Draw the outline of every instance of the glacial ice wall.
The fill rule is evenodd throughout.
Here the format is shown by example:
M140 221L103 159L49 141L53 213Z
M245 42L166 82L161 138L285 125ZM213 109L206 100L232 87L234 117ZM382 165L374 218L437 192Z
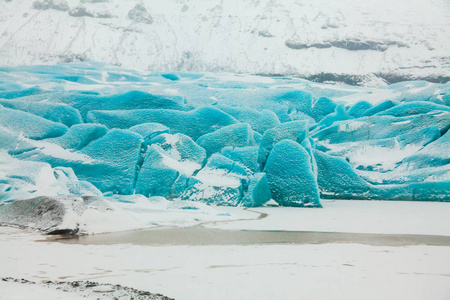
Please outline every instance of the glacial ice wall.
M423 81L404 82L380 88L366 88L344 85L327 85L289 77L267 77L218 73L159 73L131 71L97 63L73 63L50 66L0 67L0 201L5 202L42 196L104 196L140 194L149 197L197 201L215 205L244 206L260 206L272 199L280 205L321 207L320 198L450 201L450 84L435 84Z

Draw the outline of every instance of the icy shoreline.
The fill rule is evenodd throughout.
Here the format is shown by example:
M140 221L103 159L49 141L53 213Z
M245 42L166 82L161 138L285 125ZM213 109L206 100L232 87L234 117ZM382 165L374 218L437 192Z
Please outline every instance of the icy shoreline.
M448 296L450 266L448 262L450 230L448 219L450 204L441 203L371 201L325 201L322 209L299 209L276 207L251 209L266 214L264 218L236 221L202 224L203 228L216 235L218 230L234 234L238 230L258 236L258 230L284 230L297 236L296 230L315 230L318 235L304 244L292 244L280 239L281 244L253 244L241 245L213 242L225 236L210 237L213 245L189 243L158 243L158 237L151 243L128 242L120 238L121 234L129 236L136 232L121 232L117 241L108 234L90 236L99 243L70 240L55 242L36 232L0 227L0 262L2 266L1 277L10 276L16 278L27 278L32 281L94 281L100 284L116 284L163 294L179 300L218 299L272 299L282 294L284 299L294 300L303 297L336 300L343 298L354 300L371 297L376 299L395 300L406 298L410 300L421 300L426 296L438 300L445 300ZM319 235L328 226L348 234L336 238ZM436 242L434 235L441 235L445 237L446 244ZM242 208L222 208L233 214ZM371 236L375 242L364 240L364 236ZM198 226L179 230L195 231ZM302 289L298 289L299 280L303 283ZM368 234L381 231L384 235ZM22 289L22 295L26 295L28 289ZM343 238L353 236L353 241ZM190 240L189 234L183 238Z

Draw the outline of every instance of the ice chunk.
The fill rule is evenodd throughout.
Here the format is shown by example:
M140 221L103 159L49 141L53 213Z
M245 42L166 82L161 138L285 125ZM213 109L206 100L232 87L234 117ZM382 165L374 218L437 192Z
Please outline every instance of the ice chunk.
M83 196L86 195L101 195L101 192L88 182L83 181L79 181L71 169L59 167L52 169L50 165L44 162L22 161L12 158L4 152L0 152L0 201L8 201L24 199L38 196L75 195Z
M9 157L5 152L0 152L0 180L3 192L0 195L0 202L8 200L24 199L32 197L35 195L55 195L61 192L62 186L58 184L51 167L49 164L41 162L22 161Z
M409 183L430 182L439 182L443 181L450 180L450 164L444 166L432 167L410 170L403 167L399 167L389 172L380 172L360 170L356 170L357 172L363 179L372 184L405 184Z
M310 162L310 157L307 151L298 143L291 140L283 140L275 145L270 153L265 166L264 171L266 173L273 199L282 206L305 206L320 207L319 192L314 172Z
M59 183L65 184L68 190L68 195L83 196L101 196L102 194L96 187L89 182L85 181L80 181L77 177L74 172L71 168L60 167L56 167L54 170L54 175L56 179Z
M55 138L48 139L45 141L57 144L66 149L79 150L83 148L91 142L103 136L107 133L108 129L104 125L96 124L79 124L73 126L62 136Z
M415 154L408 157L403 160L402 164L403 168L408 169L415 169L429 167L435 167L445 165L450 163L450 131L447 131L443 136L431 143Z
M363 115L363 113L372 108L373 106L372 104L366 101L361 101L359 102L358 102L354 105L348 110L348 114L352 117L357 118Z
M128 129L139 134L143 137L145 141L149 141L153 138L160 134L165 133L170 133L170 129L167 127L159 123L144 123L132 127Z
M389 115L397 117L400 117L413 115L424 114L435 111L443 111L450 112L450 107L445 106L443 105L439 105L431 102L419 101L416 102L410 102L404 103L386 110L378 113L375 115Z
M261 206L267 202L271 199L271 194L267 177L265 173L257 173L250 177L250 179L247 193L242 200L242 205L248 207L256 207Z
M338 121L346 120L350 119L350 117L347 113L343 104L341 104L336 106L334 113L332 113L326 116L317 124L318 128L322 128L330 126L335 122Z
M448 85L414 81L376 88L318 84L294 78L276 78L210 73L144 73L88 62L67 65L6 67L0 68L0 139L0 148L17 159L47 163L54 169L44 173L56 185L41 183L51 190L73 194L89 193L98 188L106 195L140 193L162 195L169 198L193 199L213 204L240 205L260 205L267 198L253 195L264 194L264 168L269 168L266 178L271 190L280 183L274 179L274 174L283 174L280 185L287 184L286 191L277 192L278 197L291 205L303 205L304 195L314 200L315 179L330 185L329 190L319 187L323 196L372 199L429 199L440 200L449 178L448 133L450 126L449 91ZM33 190L41 191L27 178L17 174L0 183L0 193L33 196ZM320 169L316 160L319 155L330 170L320 177ZM280 149L274 153L273 148L281 142L290 144L289 151ZM310 180L311 186L305 189L298 178ZM274 158L270 169L267 160L273 154ZM83 180L91 182L96 187L84 185ZM68 54L68 59L76 59L76 54ZM327 154L314 154L319 149ZM285 167L279 172L278 165ZM288 165L291 160L297 165Z
M206 150L194 142L191 138L185 135L181 134L177 134L173 135L164 133L157 136L150 141L151 144L156 144L166 151L169 155L179 161L190 161L202 165L206 159Z
M272 111L265 109L263 109L260 114L260 117L252 123L251 124L254 130L261 134L262 134L267 130L276 126L280 124L280 122L276 114ZM250 123L252 121L251 118L248 122Z
M41 88L37 87L32 87L30 88L14 90L13 91L10 87L9 90L8 90L0 92L0 99L14 99L28 96L42 93L44 92ZM19 84L19 88L21 87Z
M244 167L220 154L216 153L210 157L206 166L202 169L193 177L189 178L188 185L182 196L182 199L204 202L208 204L233 206L237 206L241 203L244 192L244 186L247 185L248 178Z
M193 173L201 168L203 163L206 158L206 151L187 136L180 134L172 135L164 133L157 136L150 141L151 144L145 152L145 158L142 163L138 163L138 171L135 192L147 196L162 196L168 198L173 198L179 196L183 192L187 185L187 180Z
M347 142L354 142L375 139L381 139L395 137L413 131L433 126L437 126L441 132L446 131L450 126L450 113L446 112L436 114L429 114L404 117L381 116L363 117L361 118L337 122L331 126L314 133L312 136L320 141L327 141L332 144Z
M450 201L450 197L448 193L448 190L450 186L450 181L445 181L441 182L430 182L416 183L397 185L372 186L371 190L374 195L371 199L407 200L405 201Z
M307 91L299 90L293 90L295 91L290 91L282 93L278 95L273 95L272 101L280 104L285 105L289 108L289 110L295 109L296 111L301 112L309 116L313 116L313 103L314 99L312 93Z
M158 196L169 197L171 194L172 186L180 175L180 171L183 171L183 165L167 153L160 147L156 145L150 145L146 153L145 159L138 175L135 188L135 193L147 196Z
M317 150L312 150L317 163L318 171L318 177L317 181L322 197L330 198L353 199L361 199L365 197L364 195L369 191L369 184L362 179L343 158L331 156L322 152Z
M92 142L81 150L80 153L90 156L94 161L90 163L85 163L77 164L73 166L75 173L81 179L89 181L103 192L109 191L114 193L125 194L132 194L136 170L136 164L140 155L140 149L142 141L141 136L133 132L126 130L119 130L115 129L110 131L104 136Z
M184 111L157 109L149 109L121 111L90 111L88 115L88 121L92 123L98 123L103 124L110 128L128 128L139 124L151 122L160 123L170 128L172 133L182 133L196 140L201 136L219 129L226 126L237 123L236 119L217 109L210 107L202 107L191 111Z
M161 76L169 80L173 81L177 81L181 79L181 78L178 74L174 73L162 73Z
M441 137L441 133L438 126L431 126L421 129L412 131L408 133L398 136L395 138L400 146L405 147L411 144L417 144L421 146L425 146L430 143Z
M432 182L414 183L409 186L412 190L412 200L421 201L441 201L450 202L450 178L449 180L438 182Z
M61 123L69 127L73 125L82 123L81 115L76 109L66 105L60 104L41 102L36 102L13 100L0 100L0 105L9 108L24 111L41 117L48 120Z
M353 142L334 144L325 144L325 147L330 148L329 154L343 157L348 161L356 168L361 169L365 169L373 171L381 171L393 170L402 160L418 151L423 147L441 136L437 126L433 126L427 128L415 131L393 138Z
M227 106L218 106L219 109L232 116L236 118L239 122L249 123L256 132L263 134L267 130L281 124L276 114L270 110L264 109L260 112L256 110L248 108L241 107Z
M310 162L312 169L313 172L317 180L318 171L317 168L317 164L315 160L315 158L312 151L313 149L313 144L314 144L311 138L306 138L301 142L301 146L307 151L310 157Z
M290 139L299 143L301 143L308 134L308 122L304 121L293 121L291 122L283 123L274 128L267 130L264 134L261 141L258 156L258 161L263 167L265 163L270 152L275 144L285 139Z
M228 158L241 164L247 168L254 173L258 172L260 168L258 162L258 156L259 146L249 146L247 147L227 147L223 148L221 154Z
M303 117L304 113L300 112L294 111L294 109L287 107L289 106L276 104L275 105L271 105L270 110L274 112L281 123L289 122L292 121L291 115L290 114L294 113L297 115L298 115L302 114Z
M319 170L318 183L322 197L334 199L361 199L404 200L437 201L450 201L450 197L448 191L450 181L430 182L411 183L396 185L391 184L387 185L371 185L361 178L351 167L346 161L339 157L333 157L319 151L315 150L314 151Z
M404 102L423 101L428 101L433 102L439 104L445 104L439 96L439 89L436 85L426 81L407 81L390 85L389 88L397 92L401 92L399 99Z
M318 122L324 118L326 116L334 112L337 105L330 99L326 97L321 97L313 104L312 115L312 116L316 122Z
M8 150L6 151L12 155L19 154L23 152L32 150L37 147L31 143L27 141L27 139L22 136L15 133L4 127L0 126L0 149Z
M244 166L239 163L228 158L220 154L216 153L209 158L205 168L220 170L226 170L226 171L234 174L239 177L244 178L247 176L247 173ZM200 178L200 176L197 177Z
M6 108L0 105L0 125L12 132L18 135L21 134L25 137L38 140L53 137L61 136L68 130L67 126L59 123L56 123L23 111Z
M450 106L450 93L448 93L443 95L442 96L443 104L448 105L446 106Z
M360 116L362 117L367 116L371 116L377 114L393 107L397 105L399 103L395 101L387 100L389 101L385 101L367 110Z
M173 184L171 188L170 195L167 196L168 199L175 198L181 198L189 183L189 180L193 177L188 176L184 173L180 173L178 177ZM185 199L188 200L190 199Z
M184 100L179 96L168 95L164 96L160 95L152 94L140 91L130 91L128 92L119 94L105 95L78 93L71 95L69 95L61 99L57 98L52 101L61 101L79 110L83 118L85 119L88 112L92 110L124 110L147 109L165 109L184 110Z
M311 117L301 112L299 112L295 110L294 110L290 112L288 116L289 116L290 120L295 121L304 121L308 122L308 127L311 127L316 124L315 120Z
M239 147L252 146L256 144L253 137L253 131L250 125L246 123L240 123L227 126L217 130L211 133L206 134L197 139L197 143L206 150L208 156L220 152L223 148L227 146Z

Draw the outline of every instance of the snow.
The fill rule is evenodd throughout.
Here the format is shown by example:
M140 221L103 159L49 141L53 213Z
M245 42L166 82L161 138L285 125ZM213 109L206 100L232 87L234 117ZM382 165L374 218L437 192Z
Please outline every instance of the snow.
M331 150L337 152L345 150L345 157L350 160L350 162L353 166L357 167L361 166L365 168L369 166L376 166L376 169L382 171L394 170L399 162L400 162L407 157L413 155L423 147L417 144L409 144L401 148L397 143L394 147L387 147L372 145L363 145L359 142L353 142L355 143L333 144L324 143L325 146ZM347 124L343 124L342 126Z
M351 123L346 123L339 125L339 127L338 131L341 132L349 132L356 131L357 129L367 125L367 124L368 123L359 121L355 121Z
M449 22L449 3L442 0L426 0L412 3L408 0L358 1L347 0L338 2L327 0L297 2L293 0L283 1L207 1L191 2L171 0L163 3L156 0L146 1L142 5L147 12L140 11L138 19L135 12L136 1L126 1L90 2L74 0L67 1L70 9L58 10L54 9L40 10L33 8L34 0L0 1L0 64L51 64L68 61L90 60L108 63L134 69L168 71L221 71L238 73L298 75L307 76L326 74L362 76L361 83L383 85L386 75L414 78L448 76ZM80 5L86 9L87 15L76 14L73 9L79 9Z
M185 0L0 0L0 300L9 299L86 299L86 294L49 289L42 281L90 280L123 285L184 300L215 299L319 299L448 300L450 296L450 202L450 166L449 161L450 121L449 96L450 2L446 0L361 0L228 0L193 1ZM38 282L26 285L1 279L9 276ZM107 293L113 285L103 285L92 288L91 293ZM43 235L62 231L70 233L64 236ZM362 201L349 199L380 199L384 201ZM314 206L318 208L282 207L278 206Z
M243 177L238 174L230 173L230 171L225 169L205 168L194 177L199 180L200 180L205 187L210 187L212 192L214 186L221 186L233 188L238 188L241 184L241 178ZM204 196L207 197L209 196Z
M134 287L164 294L179 300L218 299L275 299L281 296L285 299L296 299L300 297L316 299L367 299L372 297L389 300L405 299L420 300L429 297L436 300L446 300L449 294L448 277L449 264L446 258L450 253L450 247L415 246L411 247L378 247L363 245L329 244L323 245L289 246L237 246L215 247L211 246L195 247L149 247L126 245L107 246L61 245L38 243L33 248L43 253L39 256L31 254L27 259L22 250L6 254L5 250L11 250L10 245L25 246L31 243L9 243L8 248L0 250L9 259L22 259L20 265L13 269L12 264L2 258L3 272L19 275L25 272L35 279L62 278L66 280L89 279L104 282L122 283ZM63 250L67 256L76 255L78 263L73 263L61 256L50 257Z
M27 139L23 139L29 142L40 150L42 154L66 160L75 161L80 161L87 164L91 164L95 162L95 160L89 156L82 153L69 151L65 149L58 145L52 143L37 141L31 141Z
M220 208L213 208L201 203L179 200L173 201L169 201L161 197L148 198L141 196L113 196L112 199L106 199L106 204L89 206L80 214L73 211L68 212L59 228L79 228L81 234L94 234L151 228L163 226L178 227L183 227L192 226L204 222L209 222L222 221L245 218L256 218L255 213L243 211L236 211L231 213L225 212Z
M44 299L53 300L70 300L97 299L94 297L90 297L88 298L81 295L73 294L61 291L62 290L55 290L37 285L26 285L18 283L12 283L0 281L0 300L40 300Z
M181 162L169 156L164 156L163 161L164 164L170 168L172 168L178 171L183 174L190 176L191 175L197 170L201 168L201 165L198 164L194 162L189 161L185 161Z
M339 232L362 233L407 234L417 234L450 236L450 224L447 219L450 214L450 205L446 203L389 201L330 200L329 200L322 199L323 209L304 209L279 207L275 208L254 208L250 210L262 213L269 213L268 217L255 221L244 221L206 225L210 227L231 230L280 230L303 231Z
M439 246L420 245L398 246L390 245L389 239L376 246L363 242L330 243L325 240L318 244L289 244L207 245L198 246L189 244L157 245L158 241L151 241L150 246L145 241L128 239L134 232L122 233L122 241L108 242L108 235L94 235L84 243L83 239L54 242L39 234L0 226L0 254L1 276L9 276L37 281L54 280L87 280L124 285L183 300L214 299L297 299L301 298L337 300L378 299L394 300L403 299L416 300L429 299L448 300L450 281L448 275L450 270L448 238L450 234L448 219L450 208L447 203L437 203L370 201L324 201L324 209L260 208L255 210L269 215L259 220L203 224L208 227L222 228L225 234L232 234L237 230L270 230L277 235L277 230L326 231L360 233L382 233L400 241L402 237L396 234L418 235L425 240L442 235L446 242ZM27 299L28 293L39 295L47 291L15 289L12 284L4 285L7 292L11 290ZM242 208L223 208L225 212L235 213ZM189 227L189 232L194 234L199 227Z

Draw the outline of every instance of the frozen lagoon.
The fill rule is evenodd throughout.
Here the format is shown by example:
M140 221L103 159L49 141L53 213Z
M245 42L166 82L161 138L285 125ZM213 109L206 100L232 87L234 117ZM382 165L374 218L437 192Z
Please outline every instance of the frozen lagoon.
M254 212L255 218L248 214L241 219L204 222L194 226L182 227L159 227L148 230L142 230L68 237L57 237L48 239L70 244L97 245L130 244L135 245L163 246L244 245L353 243L383 246L400 246L421 245L450 246L450 223L448 219L450 215L450 205L442 203L341 200L322 200L324 207L320 209L307 209L276 207L268 207L244 209L248 212ZM237 215L242 208L226 208L220 207L219 211L223 210L232 215Z
M427 298L447 300L450 293L450 245L450 224L448 220L450 205L443 203L364 201L337 201L325 200L323 209L302 209L274 207L252 209L268 214L262 219L255 213L253 217L246 220L227 222L208 222L178 232L203 231L215 234L201 237L211 240L211 244L199 243L195 235L187 235L177 242L167 240L165 236L148 231L152 241L139 240L139 231L94 235L58 242L48 239L37 233L4 227L0 227L0 263L2 267L2 276L9 276L37 281L46 280L70 281L75 280L87 280L124 285L165 295L177 299L288 299L422 299ZM299 229L310 231L308 239L299 244L288 242L283 238L290 234L297 235ZM269 228L280 233L280 239L267 241L260 234ZM245 232L248 238L254 233L247 244L242 240L229 238L237 232ZM221 211L235 214L243 208L220 207ZM323 233L331 225L337 233ZM174 229L155 228L157 232ZM309 222L311 217L318 222Z

